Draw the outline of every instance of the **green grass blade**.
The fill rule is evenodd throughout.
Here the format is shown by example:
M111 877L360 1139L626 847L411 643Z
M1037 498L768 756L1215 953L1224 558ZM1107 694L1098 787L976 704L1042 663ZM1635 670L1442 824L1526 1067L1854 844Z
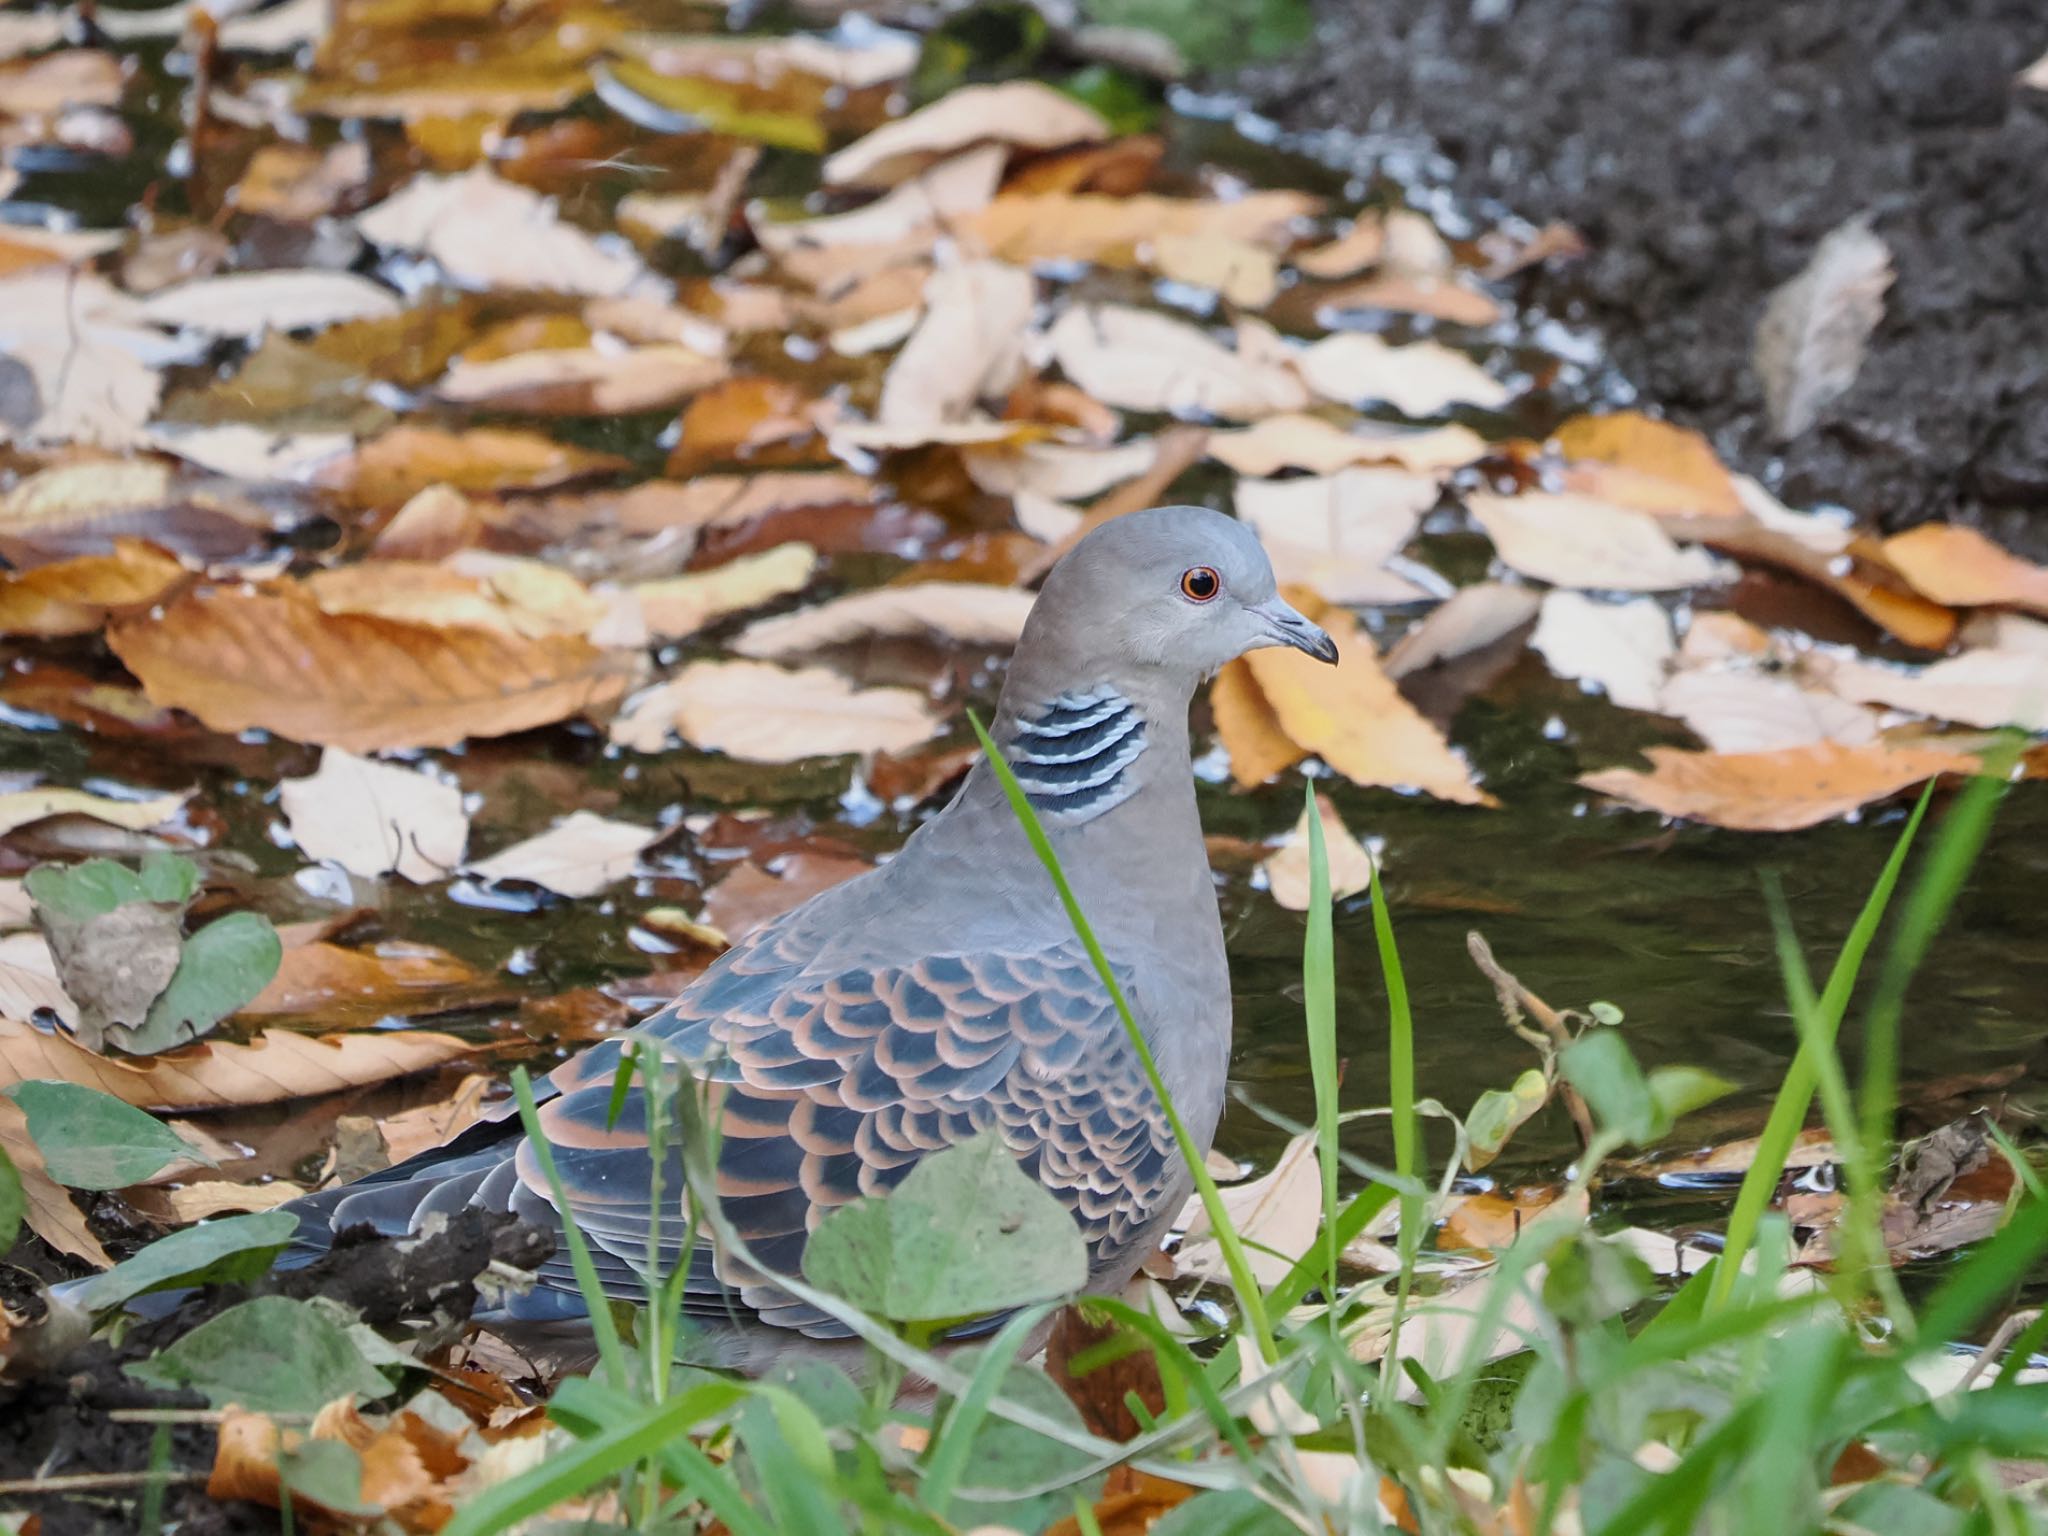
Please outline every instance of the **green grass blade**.
M626 1356L607 1297L600 1282L586 1242L577 1225L549 1143L540 1123L528 1073L520 1066L511 1075L523 1129L547 1184L549 1197L561 1220L564 1241L581 1295L588 1311L599 1355L609 1381L623 1387L629 1380Z
M944 1519L974 1443L987 1416L990 1404L1026 1338L1052 1308L1041 1304L1016 1313L987 1346L967 1392L960 1397L946 1419L927 1461L920 1491L922 1501L933 1515Z
M1408 992L1376 859L1369 862L1373 929L1388 1001L1390 1103L1393 1131L1395 1171L1404 1182L1413 1185L1420 1161L1419 1119L1416 1112L1413 1023ZM1424 1217L1424 1199L1406 1190L1401 1194L1401 1218L1396 1247L1401 1261L1387 1353L1382 1362L1382 1393L1391 1394L1401 1326L1412 1284Z
M1788 1070L1759 1139L1756 1154L1741 1184L1730 1218L1722 1256L1714 1271L1705 1304L1709 1312L1727 1304L1760 1219L1767 1207L1812 1101L1817 1081L1817 1059L1802 1045ZM1932 784L1920 798L1837 957L1817 1009L1820 1032L1832 1045L1866 956L1878 930L1932 796Z
M1232 1279L1247 1325L1265 1361L1277 1361L1278 1349L1268 1319L1263 1296L1242 1243L1230 1221L1214 1179L1205 1168L1205 1150L1194 1142L1161 1078L1152 1051L1136 1023L1121 988L1061 868L1056 855L1028 799L996 745L973 710L968 718L1010 805L1037 856L1050 875L1063 906L1100 979L1111 998L1148 1083L1162 1107L1178 1149L1188 1167Z
M1339 1292L1338 1171L1339 1086L1337 1049L1333 907L1326 845L1320 810L1312 782L1305 789L1310 861L1310 896L1303 950L1304 1016L1315 1097L1317 1142L1323 1201L1324 1295L1332 1303Z
M1355 1194L1342 1209L1332 1226L1335 1245L1340 1254L1395 1197L1395 1190L1386 1184L1373 1184ZM1321 1283L1325 1259L1320 1253L1312 1252L1301 1256L1269 1294L1269 1306L1273 1315L1283 1315L1302 1300L1309 1290Z

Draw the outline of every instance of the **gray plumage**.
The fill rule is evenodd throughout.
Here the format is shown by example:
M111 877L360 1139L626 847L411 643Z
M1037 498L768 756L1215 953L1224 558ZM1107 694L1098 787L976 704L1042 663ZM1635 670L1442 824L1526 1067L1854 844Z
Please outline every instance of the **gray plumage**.
M684 1256L680 1210L662 1221L659 1251L648 1254L650 1167L638 1088L614 1126L606 1121L621 1044L612 1040L572 1060L544 1082L541 1116L576 1219L594 1246L607 1291L637 1297L645 1268L690 1264L685 1310L716 1328L739 1318L752 1339L732 1360L757 1367L794 1338L836 1339L844 1330L776 1286L776 1273L799 1274L806 1235L832 1206L894 1187L926 1153L990 1128L1073 1214L1089 1246L1091 1288L1120 1287L1185 1199L1190 1180L1112 1006L988 764L979 763L951 802L881 867L829 890L749 935L636 1032L662 1037L710 1085L722 1133L717 1174L722 1207L764 1268L701 1247ZM1192 1135L1206 1149L1221 1110L1231 1035L1230 991L1220 921L1193 793L1186 713L1195 687L1225 662L1260 645L1288 645L1334 661L1329 638L1277 597L1269 561L1247 527L1203 508L1162 508L1118 518L1089 534L1047 577L1011 666L991 730L1039 814ZM319 1197L310 1213L321 1231L363 1221L394 1230L472 1202L556 1222L533 1152L511 1121L348 1190ZM565 1254L555 1256L535 1293L506 1303L516 1318L552 1322L581 1315ZM672 1157L662 1183L674 1202L682 1170Z

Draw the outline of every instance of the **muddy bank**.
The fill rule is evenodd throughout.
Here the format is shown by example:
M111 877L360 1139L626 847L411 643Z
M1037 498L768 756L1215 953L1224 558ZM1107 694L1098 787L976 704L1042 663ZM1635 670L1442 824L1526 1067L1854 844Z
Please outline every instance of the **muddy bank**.
M2019 87L2013 77L2048 48L2048 15L2032 0L1611 0L1320 0L1316 48L1232 82L1258 110L1295 130L1338 130L1330 147L1361 168L1411 168L1533 220L1568 219L1594 244L1588 260L1526 277L1525 299L1601 327L1615 359L1651 403L1708 432L1729 460L1764 475L1795 503L1837 502L1896 526L1936 517L1967 517L2039 555L2048 545L2048 93ZM1771 441L1747 358L1764 296L1798 271L1829 229L1865 210L1893 252L1898 277L1858 382L1787 448Z

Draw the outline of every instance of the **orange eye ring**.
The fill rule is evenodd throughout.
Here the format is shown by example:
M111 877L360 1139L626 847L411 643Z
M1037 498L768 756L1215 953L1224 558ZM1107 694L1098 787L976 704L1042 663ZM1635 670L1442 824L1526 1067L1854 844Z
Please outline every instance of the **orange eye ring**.
M1180 580L1180 589L1183 596L1194 603L1206 603L1214 599L1222 590L1222 582L1217 570L1207 566L1197 566L1185 571Z

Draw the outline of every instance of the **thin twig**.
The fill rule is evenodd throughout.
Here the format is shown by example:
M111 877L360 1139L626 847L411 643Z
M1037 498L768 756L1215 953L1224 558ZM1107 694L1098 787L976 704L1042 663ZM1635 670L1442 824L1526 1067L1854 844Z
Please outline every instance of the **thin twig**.
M230 1410L163 1408L108 1409L106 1417L114 1423L218 1425L227 1421ZM266 1417L279 1424L310 1424L314 1417L311 1413L268 1413Z
M134 1471L70 1474L0 1481L0 1496L56 1495L137 1488L155 1484L185 1484L206 1482L206 1474L194 1471L170 1469L146 1469Z
M1519 1036L1542 1051L1547 1065L1574 1040L1563 1016L1525 986L1520 980L1497 961L1484 937L1476 930L1468 932L1467 947L1473 962L1494 985L1506 1023ZM1559 1081L1556 1088L1577 1129L1583 1148L1591 1145L1594 1135L1593 1117L1580 1094L1568 1083ZM1531 1030L1523 1021L1525 1012L1541 1030Z
M2017 1311L2007 1317L1978 1353L1959 1382L1958 1391L1968 1391L1980 1375L1996 1362L2016 1337L2040 1317L2040 1308Z

